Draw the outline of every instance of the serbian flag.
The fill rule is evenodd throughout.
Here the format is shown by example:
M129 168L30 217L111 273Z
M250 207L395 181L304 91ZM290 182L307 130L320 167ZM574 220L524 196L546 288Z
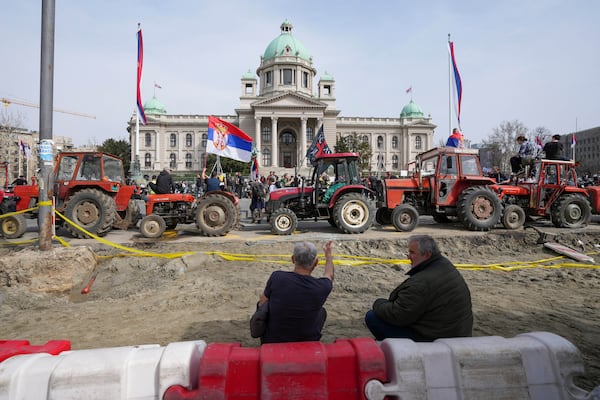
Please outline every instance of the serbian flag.
M454 94L453 99L455 110L457 117L458 125L460 128L461 101L462 103L462 81L457 67L454 50L454 44L451 40L448 43L451 62L451 73L454 77L454 81L452 86Z
M259 157L255 156L252 161L251 170L251 180L256 180L259 176L259 169L258 158Z
M207 152L210 153L244 162L250 162L252 155L252 139L247 134L237 127L227 122L213 116L209 116L208 129Z
M138 115L142 123L145 125L147 124L146 116L144 110L142 102L141 93L142 69L143 63L143 46L142 31L140 26L138 23L137 40L138 45L137 60L137 101Z
M318 132L315 136L311 145L308 149L306 154L306 158L310 161L311 164L314 164L315 160L318 155L325 154L331 154L332 152L327 143L324 134L323 126L322 124Z
M574 132L572 135L572 146L575 146L576 144L576 137Z
M535 141L536 139L536 144L542 147L543 147L543 142L540 136L536 136Z

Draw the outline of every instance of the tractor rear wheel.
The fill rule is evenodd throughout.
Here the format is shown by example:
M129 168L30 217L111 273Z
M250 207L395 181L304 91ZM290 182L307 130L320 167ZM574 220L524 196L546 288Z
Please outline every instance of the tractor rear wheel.
M162 236L166 229L166 222L162 217L155 214L150 214L142 219L140 223L140 231L143 236L147 238L158 238Z
M522 207L514 204L510 204L505 207L501 221L503 225L506 229L517 229L523 226L525 222L526 218L526 214Z
M502 205L499 199L493 191L487 187L483 186L475 186L465 189L460 196L457 205L457 211L459 220L470 230L475 231L489 231L499 222L502 215Z
M270 218L271 228L271 232L276 235L291 235L296 229L298 225L298 220L296 215L293 211L288 208L279 208L273 212Z
M14 215L8 216L0 219L0 235L7 239L13 239L21 237L25 233L27 226L26 219L20 214L16 214Z
M234 226L236 222L239 218L236 214L238 211L232 201L224 195L217 193L209 193L199 200L196 212L196 225L203 235L211 237L226 235Z
M417 210L412 205L408 204L400 204L393 209L392 216L392 222L394 226L397 231L404 231L406 232L414 230L418 223L418 219L419 215Z
M336 202L333 208L333 214L336 225L343 233L352 234L362 233L369 229L373 224L376 212L374 202L370 199L360 193L352 192L341 196Z
M568 194L560 197L552 207L551 212L552 222L556 227L577 228L583 227L587 225L591 216L591 207L587 199L583 196L579 194Z
M64 211L64 215L73 222L87 231L98 236L103 236L111 229L116 215L116 206L113 198L107 194L97 189L88 188L75 193L68 199ZM68 222L65 227L74 237L81 238L88 238L88 235L73 226Z

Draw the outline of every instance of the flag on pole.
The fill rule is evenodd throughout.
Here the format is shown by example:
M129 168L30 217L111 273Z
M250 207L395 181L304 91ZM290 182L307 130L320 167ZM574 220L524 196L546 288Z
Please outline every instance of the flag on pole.
M30 145L28 143L26 147L26 152L27 158L32 158L32 154Z
M210 153L244 162L250 162L252 155L252 139L247 134L237 127L225 121L213 116L209 116L208 128L207 153Z
M576 145L576 137L574 132L572 135L572 143L571 143L573 147Z
M142 123L146 126L147 122L146 117L142 102L141 91L142 72L143 62L143 46L142 31L139 23L138 25L137 38L138 47L137 58L137 101L138 115Z
M27 153L26 152L26 147L22 140L18 141L20 142L20 147L24 157L26 157Z
M406 89L406 93L411 93L412 91L412 86L410 86L410 87Z
M317 156L323 154L331 154L332 152L327 143L324 134L323 125L321 125L320 129L313 139L311 146L307 149L306 157L312 165L313 164Z
M256 154L253 158L251 168L251 179L252 181L256 180L259 176L259 170L258 157Z
M162 86L161 86L155 82L154 85L155 88L162 89Z
M536 139L536 144L542 147L543 147L543 142L540 136L536 136L535 141Z
M449 47L449 51L451 60L451 66L452 70L451 72L454 78L454 81L452 86L454 93L453 99L459 127L460 129L460 116L461 112L462 92L462 82L455 58L454 45L455 44L451 41L448 42Z

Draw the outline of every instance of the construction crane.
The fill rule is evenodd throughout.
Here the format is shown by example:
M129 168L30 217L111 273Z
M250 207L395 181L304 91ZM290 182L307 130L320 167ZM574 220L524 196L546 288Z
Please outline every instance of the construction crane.
M15 104L35 108L39 108L39 105L32 103L19 100L10 99L6 98L0 98L0 102L2 102L6 108L11 104ZM96 116L88 114L76 112L65 110L58 108L53 108L53 112L58 112L68 114L89 118L96 119Z

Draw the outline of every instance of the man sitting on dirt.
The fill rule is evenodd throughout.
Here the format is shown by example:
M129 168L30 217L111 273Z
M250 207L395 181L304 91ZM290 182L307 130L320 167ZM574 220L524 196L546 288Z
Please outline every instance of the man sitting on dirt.
M257 305L258 309L250 321L251 337L261 337L261 343L271 343L309 341L319 341L327 313L323 306L332 288L334 276L334 269L332 253L332 242L328 241L324 247L326 262L323 277L315 278L311 274L319 262L315 245L308 242L297 243L294 248L292 259L295 269L291 272L278 270L272 273L261 296Z
M150 182L149 186L154 193L159 194L164 194L173 193L175 188L170 172L170 168L166 167L160 173L156 180L156 184Z
M387 338L407 338L416 341L433 341L439 338L468 337L472 335L473 315L469 288L461 275L452 263L442 255L435 241L429 235L415 235L408 238L408 258L411 262L411 269L407 272L408 278L392 291L388 299L375 299L372 309L366 313L365 322L377 341Z

